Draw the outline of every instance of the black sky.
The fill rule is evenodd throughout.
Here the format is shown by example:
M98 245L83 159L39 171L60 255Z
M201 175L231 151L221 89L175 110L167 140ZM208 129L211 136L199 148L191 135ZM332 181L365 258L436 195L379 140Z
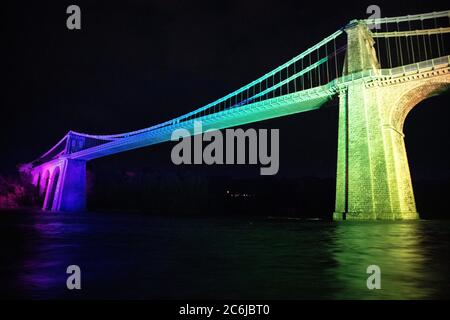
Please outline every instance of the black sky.
M69 130L98 134L124 132L146 127L192 110L220 97L266 73L332 33L352 19L366 17L366 7L371 4L379 4L383 16L394 16L450 9L447 1L335 1L328 3L321 1L158 1L4 1L1 5L2 19L2 91L0 142L2 172L11 172L18 163L32 160L47 150ZM335 168L337 132L337 109L333 108L264 122L251 126L263 128L280 128L281 146L281 174L334 176ZM405 128L409 156L413 161L412 169L417 176L449 177L448 126L450 99L448 95L431 99L412 111ZM153 147L117 156L116 161L129 161L133 166L152 161L161 165L170 165L170 155L165 147ZM66 28L66 7L71 4L80 5L82 13L82 30L72 32Z

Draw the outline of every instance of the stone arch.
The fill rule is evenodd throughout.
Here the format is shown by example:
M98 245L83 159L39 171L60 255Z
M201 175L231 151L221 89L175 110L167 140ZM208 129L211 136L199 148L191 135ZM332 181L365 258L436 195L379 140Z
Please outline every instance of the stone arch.
M436 80L430 79L426 82L421 82L400 96L396 101L390 112L389 121L393 128L402 134L405 120L410 111L423 100L442 93L450 88L450 77L447 76L443 79Z
M35 186L36 186L37 191L38 195L40 195L41 187L41 178L42 174L43 173L39 172L37 178Z
M50 178L50 172L49 170L45 170L41 175L40 173L39 191L39 193L41 196L46 194L47 192L48 187Z
M51 184L48 189L48 193L47 198L45 210L51 210L53 206L54 198L55 200L56 191L60 175L60 170L59 166L56 166L52 174Z

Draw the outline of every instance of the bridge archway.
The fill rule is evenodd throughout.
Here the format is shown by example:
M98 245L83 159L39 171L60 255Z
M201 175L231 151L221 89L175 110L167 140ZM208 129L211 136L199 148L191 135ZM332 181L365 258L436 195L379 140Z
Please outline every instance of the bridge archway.
M42 175L40 171L37 178L36 188L38 193L38 195L40 195L41 189L41 177Z
M46 197L48 192L48 188L50 180L50 171L48 170L42 171L44 172L39 173L38 184L38 194L39 200L38 205L43 208L44 206Z
M426 99L444 92L450 88L450 78L446 76L446 79L435 81L431 80L426 82L420 82L419 84L403 94L397 100L391 111L389 118L390 119L390 123L398 132L403 133L403 129L405 120L407 116L413 108Z
M391 146L394 159L395 173L397 184L398 197L403 207L408 208L408 211L417 210L415 203L414 188L411 177L410 162L408 159L404 136L404 124L407 117L411 110L425 100L431 97L439 94L450 88L450 82L448 77L438 80L428 79L428 81L421 81L415 86L408 90L399 97L391 108L389 118L389 122L392 127L399 134L391 134L392 141Z
M53 172L52 179L51 179L49 187L46 189L48 189L47 202L46 200L45 210L52 210L53 204L55 197L57 187L60 175L60 169L58 165L54 170Z
M39 174L38 182L39 194L40 196L44 196L45 197L49 183L50 176L50 172L49 170L45 170L44 172Z
M410 170L411 180L414 192L417 209L423 219L436 219L447 218L448 206L446 199L449 193L450 189L449 171L450 155L446 147L450 134L447 122L450 114L448 107L450 104L450 91L445 94L433 97L421 101L411 109L410 113L406 117L403 130L405 134L404 142L407 151Z

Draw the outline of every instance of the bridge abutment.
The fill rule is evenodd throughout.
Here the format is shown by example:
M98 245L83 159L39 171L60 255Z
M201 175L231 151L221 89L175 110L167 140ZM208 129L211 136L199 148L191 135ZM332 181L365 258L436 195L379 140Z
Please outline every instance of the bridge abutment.
M42 209L52 211L64 211L68 212L75 211L82 211L86 210L86 201L87 197L86 184L86 160L67 159L59 159L46 163L31 170L33 182L36 187L43 198L43 202Z

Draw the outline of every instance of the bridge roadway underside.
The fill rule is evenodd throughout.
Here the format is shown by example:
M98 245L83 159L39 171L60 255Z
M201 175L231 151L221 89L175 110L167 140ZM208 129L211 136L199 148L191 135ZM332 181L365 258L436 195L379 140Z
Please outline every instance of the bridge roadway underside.
M309 111L318 109L333 98L335 91L326 86L316 88L294 93L243 106L230 109L204 116L195 119L146 132L123 138L65 156L70 159L86 160L90 160L126 151L147 146L164 142L170 140L172 132L177 129L187 129L192 135L194 131L194 121L201 121L202 125L202 132L212 129L222 129L287 115Z

